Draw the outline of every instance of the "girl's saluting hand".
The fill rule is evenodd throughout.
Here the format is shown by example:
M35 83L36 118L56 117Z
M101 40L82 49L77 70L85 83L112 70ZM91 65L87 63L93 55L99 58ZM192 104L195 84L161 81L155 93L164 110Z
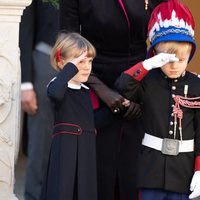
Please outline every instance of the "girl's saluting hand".
M88 52L86 51L84 51L81 55L77 57L70 61L72 63L77 66L78 69L81 70L79 69L77 64L81 62L82 61L87 58L87 56Z

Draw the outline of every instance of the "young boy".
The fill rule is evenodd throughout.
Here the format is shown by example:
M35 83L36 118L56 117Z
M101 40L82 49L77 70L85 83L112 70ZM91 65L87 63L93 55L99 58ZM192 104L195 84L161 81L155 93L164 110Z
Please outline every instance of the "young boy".
M194 21L192 15L186 6L175 0L170 1L160 4L152 13L149 23L149 37L151 44L146 60L137 64L123 73L115 85L125 97L142 104L142 116L145 133L143 139L139 165L138 182L141 192L141 199L144 200L187 200L191 189L190 199L200 195L200 101L200 79L195 75L186 70L188 62L191 60L196 48L194 37Z

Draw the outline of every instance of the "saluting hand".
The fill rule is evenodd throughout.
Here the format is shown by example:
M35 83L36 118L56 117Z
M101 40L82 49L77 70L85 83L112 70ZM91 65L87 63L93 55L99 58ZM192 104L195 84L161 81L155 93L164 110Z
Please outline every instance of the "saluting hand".
M74 66L75 64L78 69L79 70L80 70L78 64L82 61L87 58L87 56L88 52L86 51L84 51L81 55L77 57L70 61L72 64L73 62Z
M159 53L161 54L158 54L151 58L144 60L143 63L142 62L144 68L149 71L149 70L162 67L163 66L168 63L172 62L176 62L180 60L176 57L176 54L163 53Z

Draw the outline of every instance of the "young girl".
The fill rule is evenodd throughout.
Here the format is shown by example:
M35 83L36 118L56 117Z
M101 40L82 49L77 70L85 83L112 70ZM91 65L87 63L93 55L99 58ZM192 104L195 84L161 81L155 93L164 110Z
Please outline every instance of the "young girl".
M95 133L95 129L93 119L93 111L90 101L88 88L82 83L86 82L91 71L92 61L96 54L95 49L91 43L77 33L62 33L59 36L52 50L51 59L53 67L59 71L56 77L49 83L47 91L48 96L53 104L55 109L55 122L53 132L53 138L50 155L48 171L41 198L43 200L97 200L96 171Z
M117 86L123 95L130 100L134 100L142 105L142 116L144 127L144 135L140 157L138 179L138 184L141 189L141 200L186 200L195 198L200 195L200 100L200 79L195 75L186 70L189 62L194 54L196 46L194 38L194 21L192 15L186 6L182 4L177 0L170 0L169 2L161 3L152 13L149 23L149 36L151 44L148 54L148 59L144 60L123 73L118 81Z

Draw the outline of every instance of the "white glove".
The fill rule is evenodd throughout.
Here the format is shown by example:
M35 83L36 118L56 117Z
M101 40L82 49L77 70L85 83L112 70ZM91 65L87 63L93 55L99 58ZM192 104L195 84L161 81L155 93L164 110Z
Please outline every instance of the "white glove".
M193 176L190 186L190 190L193 192L189 195L189 199L192 199L197 197L200 196L200 171L196 171Z
M176 57L176 54L162 53L159 54L154 56L154 57L144 60L143 63L142 62L144 68L149 71L150 70L155 68L159 68L170 62L176 62L180 60Z

